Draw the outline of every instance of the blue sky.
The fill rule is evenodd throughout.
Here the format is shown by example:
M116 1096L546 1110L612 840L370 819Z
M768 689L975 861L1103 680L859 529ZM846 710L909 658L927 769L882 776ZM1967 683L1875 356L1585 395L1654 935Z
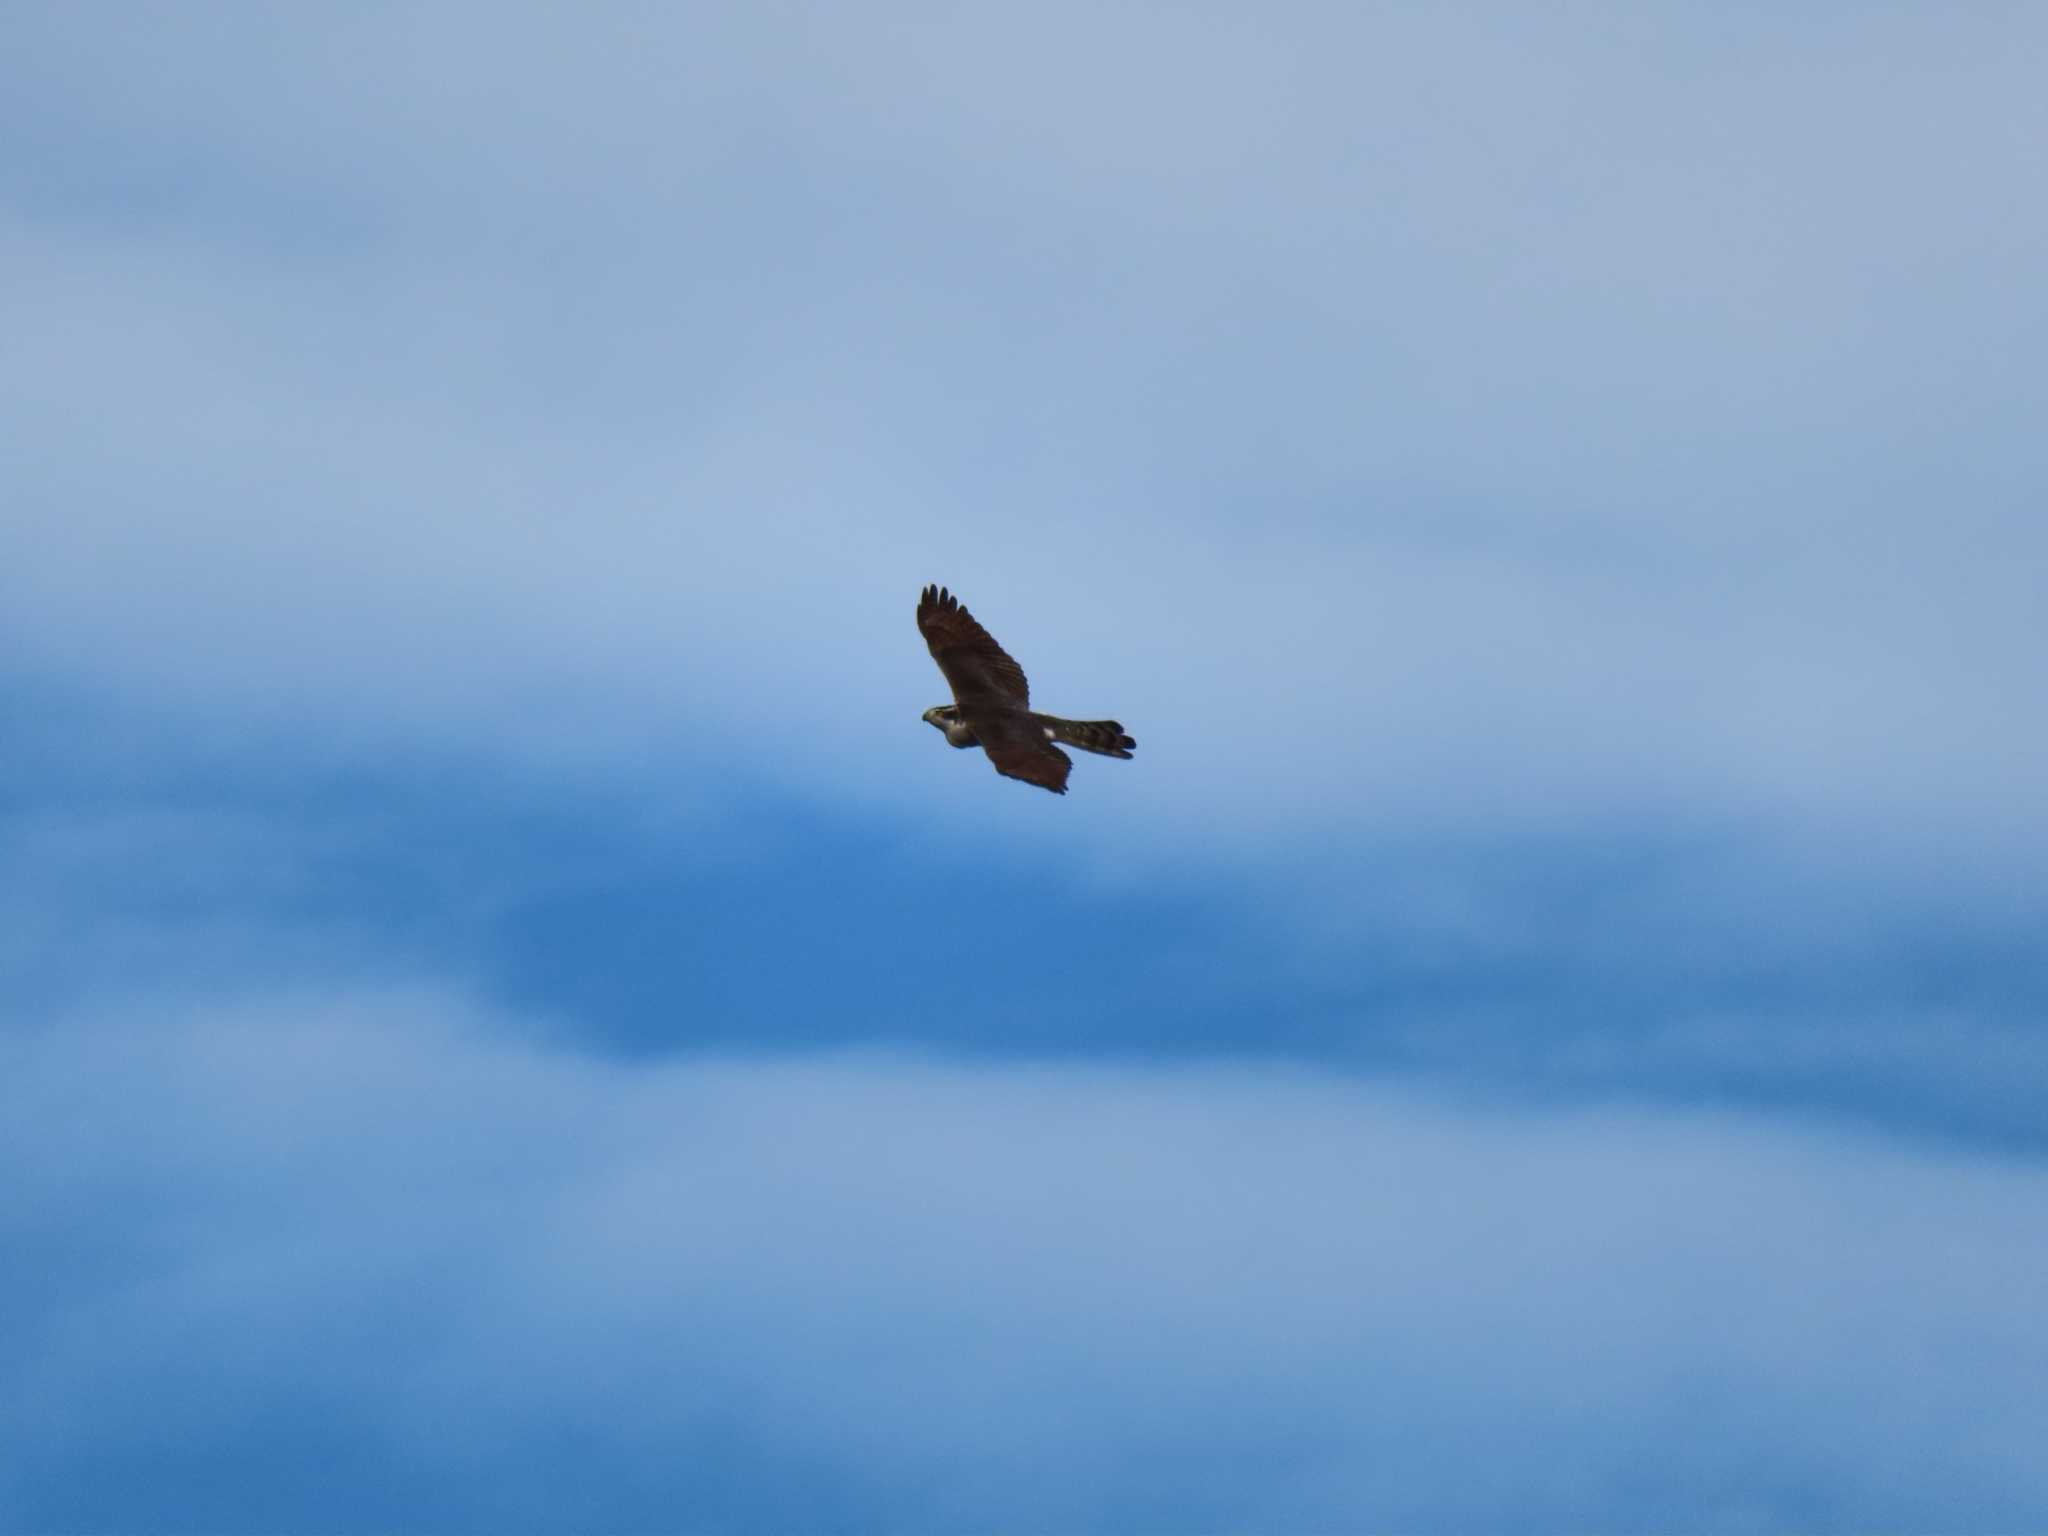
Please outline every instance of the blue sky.
M2026 7L1306 6L214 6L16 7L0 20L0 409L0 1167L0 1529L141 1531L2025 1529L2048 1525L2048 1227L2044 520L2046 21ZM910 620L925 581L954 587L1026 666L1046 707L1126 722L1136 761L1082 760L1065 800L1001 780L917 720L944 692Z

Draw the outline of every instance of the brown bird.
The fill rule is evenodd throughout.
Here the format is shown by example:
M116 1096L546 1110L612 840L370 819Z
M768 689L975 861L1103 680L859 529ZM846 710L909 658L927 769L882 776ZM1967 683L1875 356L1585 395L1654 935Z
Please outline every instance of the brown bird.
M1116 720L1076 721L1030 711L1026 674L956 598L942 587L926 586L917 605L917 622L933 657L952 690L955 702L926 710L921 718L941 731L954 748L982 747L998 772L1064 795L1073 760L1052 744L1057 741L1100 755L1129 759L1136 744Z

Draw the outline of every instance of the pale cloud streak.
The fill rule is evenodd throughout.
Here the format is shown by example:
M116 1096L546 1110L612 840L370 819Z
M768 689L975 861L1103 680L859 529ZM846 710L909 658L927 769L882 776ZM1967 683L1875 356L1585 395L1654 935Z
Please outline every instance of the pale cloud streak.
M422 737L532 753L667 754L709 727L756 773L902 803L896 743L933 683L905 626L906 595L931 578L964 590L1062 699L1143 719L1162 754L1202 765L1122 813L1159 831L1580 820L1611 809L1955 821L1960 837L2033 838L2047 746L2021 698L2042 633L2026 574L2043 552L2026 491L2042 474L2024 341L2047 319L2031 281L2048 227L2013 197L2038 102L2022 67L2041 42L2021 19L1903 13L1836 30L1797 20L1576 22L1302 9L1273 27L1139 11L1117 19L1007 21L905 10L885 24L775 8L706 25L621 10L575 24L458 8L285 27L255 11L203 34L162 17L115 36L46 18L25 100L77 164L68 183L18 165L4 260L26 305L3 385L21 423L8 622L24 655L208 710L323 717L323 730L387 751ZM1276 766L1261 733L1206 724L1312 714L1320 750ZM787 697L837 745L803 754ZM231 92L194 84L235 58L250 65Z
M2042 479L2044 28L2019 8L1776 15L1665 8L1158 8L358 6L324 13L233 4L26 11L0 22L1 415L0 1108L0 1355L0 1525L23 1528L629 1528L1145 1528L2030 1527L2043 1523L2040 1082ZM1143 747L1055 804L938 748L915 717L941 687L909 624L925 580L960 589L1059 709L1122 716Z
M468 1523L673 1525L720 1481L721 1445L775 1474L732 1508L738 1525L773 1523L793 1487L898 1527L951 1528L994 1506L1029 1524L1082 1524L1121 1508L1169 1525L1224 1520L1296 1526L2028 1524L2048 1502L2037 1459L2044 1342L2029 1278L2042 1270L2039 1167L1797 1129L1765 1119L1613 1107L1544 1114L1309 1073L942 1067L909 1056L683 1060L632 1070L520 1044L521 1027L432 990L178 1001L104 1014L8 1044L8 1155L51 1171L9 1195L10 1246L63 1280L13 1319L21 1388L8 1417L15 1524L132 1523L172 1503L212 1525L239 1517L198 1478L321 1422L344 1467ZM610 1446L586 1470L660 1446L659 1468L620 1485L535 1477L564 1442ZM191 1407L144 1426L96 1408L112 1394ZM80 1477L101 1459L172 1479L110 1488ZM330 1516L345 1527L377 1498L340 1491Z

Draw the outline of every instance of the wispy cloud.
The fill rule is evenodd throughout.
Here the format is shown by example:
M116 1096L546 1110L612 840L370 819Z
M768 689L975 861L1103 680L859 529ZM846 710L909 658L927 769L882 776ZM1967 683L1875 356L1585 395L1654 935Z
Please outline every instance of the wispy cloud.
M73 169L58 181L17 160L4 260L27 305L9 360L20 547L8 578L15 643L45 662L270 713L297 699L357 737L438 731L544 753L567 738L667 742L714 727L755 772L792 772L789 694L840 745L803 782L897 779L881 719L929 684L902 608L926 578L966 590L1062 699L1143 719L1164 752L1199 763L1137 808L1172 825L1594 814L1614 802L1954 820L1999 839L2036 823L2044 741L2023 698L2040 629L2025 572L2038 560L2036 395L2022 342L2045 318L2030 278L2048 226L2017 199L2035 105L2020 64L2040 42L2020 19L1904 13L1849 29L1643 17L1617 28L1303 10L1269 28L1151 15L1075 54L1064 27L905 14L887 28L820 17L555 23L450 9L430 23L148 25L117 39L56 17L34 23L17 105ZM1268 722L1308 718L1315 746L1274 771ZM235 91L195 86L238 60Z
M1138 9L361 7L324 15L228 4L10 14L0 32L0 281L14 300L0 363L0 1013L6 1357L21 1364L0 1437L0 1523L20 1528L929 1527L1144 1527L2028 1526L2042 1523L2038 1222L2043 1003L2042 448L2042 22L2015 8L1786 16L1668 9ZM1056 805L939 748L915 717L942 689L909 623L925 580L962 590L1057 709L1121 716L1143 745Z
M897 1527L954 1528L993 1508L1026 1525L1086 1523L1119 1508L1162 1525L1388 1526L2027 1524L2048 1502L2037 1459L2044 1344L2028 1279L2043 1267L2039 1169L1716 1115L1513 1111L1303 1073L939 1067L911 1057L683 1061L629 1068L517 1044L519 1031L446 994L339 993L151 1004L8 1046L8 1161L52 1173L9 1189L10 1491L15 1526L151 1523L166 1507L209 1529L271 1524L264 1467L331 1446L344 1476L322 1487L323 1521L341 1529L420 1507L453 1525L766 1525L808 1506Z

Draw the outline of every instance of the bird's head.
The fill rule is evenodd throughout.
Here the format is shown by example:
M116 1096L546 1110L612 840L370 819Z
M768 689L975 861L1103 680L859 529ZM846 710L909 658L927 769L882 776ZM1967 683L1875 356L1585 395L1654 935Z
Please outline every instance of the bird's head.
M927 723L940 730L951 747L964 749L978 744L975 733L961 717L957 704L948 704L933 707L925 711L921 718Z

